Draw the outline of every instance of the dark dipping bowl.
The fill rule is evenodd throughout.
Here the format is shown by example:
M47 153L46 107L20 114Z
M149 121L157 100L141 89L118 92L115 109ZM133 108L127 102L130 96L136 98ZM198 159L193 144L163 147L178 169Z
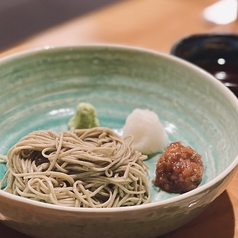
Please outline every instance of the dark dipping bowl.
M238 34L210 33L212 34L197 34L185 37L179 40L172 46L171 50L171 54L190 62L202 68L213 75L219 80L226 86L238 97Z

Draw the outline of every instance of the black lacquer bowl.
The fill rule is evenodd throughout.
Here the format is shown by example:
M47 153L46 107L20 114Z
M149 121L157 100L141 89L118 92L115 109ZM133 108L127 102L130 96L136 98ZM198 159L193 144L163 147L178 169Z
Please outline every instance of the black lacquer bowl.
M171 50L171 54L186 60L204 69L210 73L214 76L230 89L238 97L238 34L211 33L209 34L198 34L187 36L179 40L172 46Z

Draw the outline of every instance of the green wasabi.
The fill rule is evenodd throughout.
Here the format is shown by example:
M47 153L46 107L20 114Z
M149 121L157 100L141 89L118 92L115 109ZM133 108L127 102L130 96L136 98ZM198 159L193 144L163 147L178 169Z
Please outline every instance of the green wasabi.
M86 129L90 128L97 127L99 126L99 122L95 108L89 103L87 103L83 102L78 105L77 108L76 114L71 118L68 124L71 130L72 128L79 129Z

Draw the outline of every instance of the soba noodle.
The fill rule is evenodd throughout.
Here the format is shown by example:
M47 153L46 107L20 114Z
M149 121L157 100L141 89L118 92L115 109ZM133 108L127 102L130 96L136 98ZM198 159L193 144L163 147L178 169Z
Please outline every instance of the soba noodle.
M144 163L145 156L131 147L130 139L123 139L109 128L96 127L91 129L83 129L59 133L43 130L33 132L24 137L15 145L10 149L6 157L2 157L7 163L8 171L1 184L7 179L7 185L4 190L19 196L48 203L72 207L90 207L99 208L129 206L142 204L150 201L149 191L146 173L147 167Z

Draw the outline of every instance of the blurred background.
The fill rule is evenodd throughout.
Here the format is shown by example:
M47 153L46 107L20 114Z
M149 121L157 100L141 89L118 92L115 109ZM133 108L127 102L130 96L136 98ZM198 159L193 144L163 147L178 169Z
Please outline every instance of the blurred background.
M110 43L123 44L144 47L166 52L168 53L173 43L180 38L191 34L209 32L238 32L238 24L231 24L237 22L237 0L127 0L0 0L0 56L22 50L47 46L72 45L90 43Z
M66 21L82 15L110 4L121 0L1 0L0 3L0 51L5 50L31 36L32 35Z

